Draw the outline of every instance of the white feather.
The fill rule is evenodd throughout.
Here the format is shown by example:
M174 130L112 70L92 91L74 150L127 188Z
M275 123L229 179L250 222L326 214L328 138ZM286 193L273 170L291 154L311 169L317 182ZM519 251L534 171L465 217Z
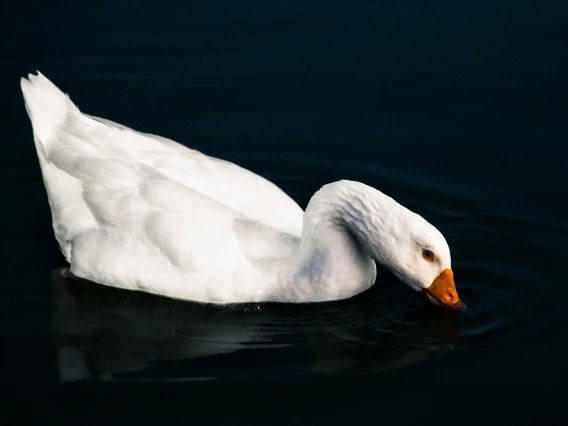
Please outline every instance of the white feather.
M213 158L164 138L135 131L110 121L83 114L53 83L39 73L20 82L34 131L34 138L52 212L55 235L74 275L113 287L143 291L181 299L215 303L253 302L258 301L305 302L348 298L368 288L374 283L376 272L374 260L385 265L415 289L427 287L438 273L450 264L449 250L441 234L427 222L378 191L360 183L343 181L324 186L311 200L305 218L299 206L272 183L234 164ZM413 259L416 241L424 239L441 253L441 261L435 267Z

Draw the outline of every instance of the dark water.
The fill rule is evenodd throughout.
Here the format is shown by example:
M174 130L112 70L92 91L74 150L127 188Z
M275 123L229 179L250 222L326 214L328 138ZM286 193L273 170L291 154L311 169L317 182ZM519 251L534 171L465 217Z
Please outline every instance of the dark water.
M296 1L206 2L97 2L86 4L61 2L14 6L3 15L11 20L1 42L2 154L0 158L2 285L2 399L21 416L34 413L43 423L98 424L232 423L287 424L561 424L565 419L568 335L567 237L568 47L568 5L558 1L462 1L304 2ZM185 303L62 280L50 272L65 265L53 237L47 200L19 87L18 77L38 69L52 79L85 111L148 132L166 136L211 155L230 160L274 181L304 207L313 193L325 183L344 178L358 180L382 190L437 225L451 245L457 288L470 309L456 315L435 309L383 271L375 288L351 300L307 306L251 305L222 308Z

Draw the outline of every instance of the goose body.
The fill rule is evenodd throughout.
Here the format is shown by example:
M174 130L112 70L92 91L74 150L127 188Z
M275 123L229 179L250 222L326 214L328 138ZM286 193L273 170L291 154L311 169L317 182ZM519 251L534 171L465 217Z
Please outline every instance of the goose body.
M165 138L138 132L113 122L84 114L47 78L38 73L20 81L27 109L33 126L35 144L51 209L55 236L74 276L109 286L152 293L174 298L217 304L267 301L284 302L314 302L349 298L372 286L376 276L375 262L382 264L415 290L424 291L434 303L455 307L461 306L451 277L450 252L444 237L429 223L379 191L359 182L341 181L326 185L312 197L305 214L290 197L269 181L232 163L210 157ZM432 261L423 257L426 252L434 254ZM448 288L456 294L446 301Z

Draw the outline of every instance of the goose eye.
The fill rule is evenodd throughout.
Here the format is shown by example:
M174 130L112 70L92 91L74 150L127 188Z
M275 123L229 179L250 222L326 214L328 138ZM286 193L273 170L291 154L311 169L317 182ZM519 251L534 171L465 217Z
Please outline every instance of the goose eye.
M434 253L430 250L425 249L422 251L422 255L425 260L429 262L433 262L435 258L435 257Z

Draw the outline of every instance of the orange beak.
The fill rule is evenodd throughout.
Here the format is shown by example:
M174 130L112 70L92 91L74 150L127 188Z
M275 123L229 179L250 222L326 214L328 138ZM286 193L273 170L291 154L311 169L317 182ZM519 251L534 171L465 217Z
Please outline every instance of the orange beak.
M434 304L449 308L453 310L465 310L467 306L459 299L455 286L453 272L451 269L445 269L434 280L430 287L422 290L422 294L431 302Z

